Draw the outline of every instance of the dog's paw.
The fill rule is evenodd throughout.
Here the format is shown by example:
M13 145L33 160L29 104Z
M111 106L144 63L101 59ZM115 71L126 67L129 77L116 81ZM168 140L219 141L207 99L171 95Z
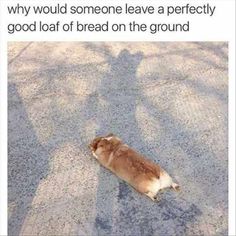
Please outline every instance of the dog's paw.
M175 183L173 183L171 187L176 191L180 191L181 190L179 185Z

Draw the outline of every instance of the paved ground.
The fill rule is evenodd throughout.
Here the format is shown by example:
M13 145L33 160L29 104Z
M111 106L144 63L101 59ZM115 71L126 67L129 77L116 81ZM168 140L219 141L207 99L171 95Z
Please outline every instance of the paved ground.
M9 111L8 115L9 123L9 189L9 235L157 235L161 236L184 235L227 235L228 190L227 185L227 105L228 98L227 55L228 48L227 43L59 43L27 43L8 43L9 65ZM113 132L120 136L128 144L166 168L183 189L180 194L170 191L164 192L161 203L153 203L147 197L142 196L99 165L87 150L87 144L95 135Z

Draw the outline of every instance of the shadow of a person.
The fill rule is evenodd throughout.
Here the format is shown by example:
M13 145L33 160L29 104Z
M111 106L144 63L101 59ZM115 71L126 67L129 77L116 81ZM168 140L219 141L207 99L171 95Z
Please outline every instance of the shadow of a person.
M93 233L100 235L152 235L156 233L158 228L161 224L163 217L169 214L173 215L171 220L176 221L181 225L180 232L185 232L187 222L191 222L195 220L197 216L201 214L200 210L193 204L187 203L184 199L180 200L182 206L180 208L177 202L171 198L172 207L171 211L164 202L159 207L158 203L154 206L150 204L149 200L140 196L129 186L122 181L117 182L117 178L110 174L108 171L101 167L99 173L98 180L96 204L96 215ZM99 109L102 113L97 120L98 126L97 135L103 135L107 133L112 132L119 136L138 151L142 153L149 153L151 151L146 149L146 143L137 119L137 107L142 104L145 97L141 88L138 82L137 73L138 67L144 57L141 52L131 54L128 50L123 49L116 58L110 55L107 56L110 69L101 82L96 95L100 99L105 101L106 106ZM172 230L166 229L161 231L166 235ZM184 219L179 219L178 215L187 215ZM96 106L101 104L97 101ZM118 188L118 192L114 191ZM91 99L94 101L97 99Z
M136 117L136 111L138 102L141 97L136 75L138 67L144 55L140 52L132 54L127 50L125 49L121 51L117 57L109 57L108 62L110 66L110 70L103 79L98 90L98 93L102 100L105 100L107 107L103 111L103 115L102 119L98 121L100 127L96 134L101 135L112 132L119 136L125 140L129 140L129 144L133 146L138 145L139 150L145 147L142 141L142 136ZM114 215L114 207L115 201L114 196L106 193L106 197L103 190L107 188L106 186L111 184L111 178L103 168L100 168L97 192L96 216L95 227L98 234L111 234ZM132 190L124 183L120 181L119 183L118 202L119 208L126 208L132 197ZM124 210L120 209L119 211L123 214ZM112 181L116 181L115 177Z

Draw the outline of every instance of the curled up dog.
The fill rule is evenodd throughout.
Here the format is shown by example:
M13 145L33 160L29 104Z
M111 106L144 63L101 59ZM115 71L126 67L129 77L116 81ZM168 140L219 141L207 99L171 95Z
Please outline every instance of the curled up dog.
M172 179L167 172L158 165L151 161L145 158L127 145L123 143L121 139L116 136L112 134L102 137L98 137L93 140L89 146L91 150L93 155L100 163L102 165L111 171L115 174L120 178L128 183L133 187L139 192L146 195L154 201L159 201L158 192L163 189L168 188L172 188L178 192L179 188L180 188L178 184L174 183Z

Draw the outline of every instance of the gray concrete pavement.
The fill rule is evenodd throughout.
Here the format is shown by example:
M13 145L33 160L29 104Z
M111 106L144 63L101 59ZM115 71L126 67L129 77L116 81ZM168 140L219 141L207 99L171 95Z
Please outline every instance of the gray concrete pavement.
M9 137L8 178L9 235L157 235L161 236L178 235L227 235L228 186L227 131L228 75L228 43L180 43L100 43L46 42L18 43L14 42L8 44L8 83L9 87L8 94L9 103L8 122ZM112 132L118 135L128 144L154 161L160 163L181 186L181 193L169 191L163 192L161 203L153 203L146 197L141 195L99 165L93 158L87 149L87 145L94 136Z

